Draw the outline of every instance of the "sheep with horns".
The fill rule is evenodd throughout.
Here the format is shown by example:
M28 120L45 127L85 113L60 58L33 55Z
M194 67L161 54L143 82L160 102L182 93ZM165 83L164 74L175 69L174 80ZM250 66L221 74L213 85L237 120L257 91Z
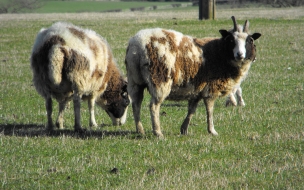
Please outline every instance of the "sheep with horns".
M140 119L142 102L145 88L147 88L151 96L150 106L150 110L153 132L157 137L163 137L160 125L159 113L161 104L165 99L175 101L188 100L188 113L181 126L180 130L181 134L187 134L189 124L197 108L199 102L203 99L207 113L207 126L208 132L214 135L218 135L214 127L213 120L213 115L214 103L217 98L231 93L233 89L239 85L247 74L255 55L254 40L258 39L261 35L260 33L249 34L248 31L249 26L247 20L244 26L238 26L233 15L232 17L234 27L231 31L224 30L220 30L222 38L207 38L199 39L188 36L173 30L167 30L159 28L141 30L130 39L128 45L125 59L128 81L128 92L132 101L133 113L137 132L143 134L145 133Z

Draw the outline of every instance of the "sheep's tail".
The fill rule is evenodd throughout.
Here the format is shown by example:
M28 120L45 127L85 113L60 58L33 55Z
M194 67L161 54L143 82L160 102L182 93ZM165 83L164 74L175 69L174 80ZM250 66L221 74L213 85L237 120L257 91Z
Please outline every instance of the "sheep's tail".
M62 79L62 73L66 55L67 54L67 50L63 47L59 45L56 45L50 50L49 55L49 63L48 67L49 73L48 72L49 78L53 84L58 85L61 83Z

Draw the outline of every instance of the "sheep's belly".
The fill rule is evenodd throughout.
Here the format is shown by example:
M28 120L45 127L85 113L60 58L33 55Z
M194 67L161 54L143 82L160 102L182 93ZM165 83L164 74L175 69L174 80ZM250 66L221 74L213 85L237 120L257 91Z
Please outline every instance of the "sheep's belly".
M186 86L180 86L174 87L172 88L170 93L168 97L166 98L169 100L177 100L175 101L182 100L186 100L191 99L197 97L198 94L197 94L193 85L188 85Z

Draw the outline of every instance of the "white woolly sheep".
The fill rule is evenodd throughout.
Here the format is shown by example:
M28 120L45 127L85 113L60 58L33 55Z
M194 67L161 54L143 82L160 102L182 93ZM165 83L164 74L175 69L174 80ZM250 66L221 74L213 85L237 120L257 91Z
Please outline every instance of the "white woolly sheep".
M45 98L45 102L48 122L47 129L52 130L54 127L52 120L52 98L56 99L59 104L59 112L56 124L57 128L63 128L63 116L66 105L69 101L73 99L74 106L75 122L74 130L78 132L83 132L80 121L80 111L81 99L87 99L88 103L90 115L90 126L97 126L94 114L94 108L95 102L104 109L111 118L114 125L123 124L126 120L127 107L130 101L127 92L127 83L124 79L115 62L110 48L106 40L92 30L82 29L69 23L58 22L46 29L41 29L37 36L32 50L31 59L31 66L33 73L33 82L36 89L41 96Z
M246 21L244 26L237 26L234 16L232 17L234 24L234 29L230 31L224 30L220 30L222 38L212 38L196 39L176 31L157 28L141 30L133 37L129 41L125 61L128 79L128 92L132 101L132 105L137 133L145 134L140 118L140 112L144 89L147 88L151 96L150 109L153 131L155 135L162 137L159 118L160 105L165 99L178 101L181 100L188 100L188 113L180 129L181 134L187 134L188 126L200 100L203 99L206 107L207 114L208 132L214 135L218 134L214 128L213 121L213 109L214 103L217 98L228 94L232 91L234 87L238 86L250 68L251 61L246 61L252 58L252 52L247 52L248 46L261 36L261 33L248 34L248 22Z

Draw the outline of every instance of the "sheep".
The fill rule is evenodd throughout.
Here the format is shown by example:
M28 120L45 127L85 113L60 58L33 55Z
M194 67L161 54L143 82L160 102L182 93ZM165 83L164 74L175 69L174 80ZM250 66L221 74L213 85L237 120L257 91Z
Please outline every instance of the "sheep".
M214 103L217 98L231 93L234 87L238 86L249 70L251 61L246 61L252 58L253 49L246 53L249 44L251 44L262 35L258 32L251 35L248 33L249 23L246 21L244 26L238 26L233 15L234 28L230 31L224 30L218 30L221 34L222 38L209 38L199 39L188 36L176 31L158 28L141 30L134 36L130 38L127 49L125 59L128 81L128 92L131 98L134 118L137 132L141 134L145 134L140 118L140 113L144 89L147 88L151 96L150 109L153 133L159 137L163 137L160 125L159 117L160 105L165 99L175 101L188 100L188 113L181 126L180 130L181 134L187 134L190 121L195 112L198 105L199 101L203 99L206 109L207 115L207 125L208 132L214 135L218 135L214 127L213 120L213 111Z
M52 121L52 98L56 99L59 104L59 112L56 125L59 129L63 129L63 117L65 108L68 102L73 99L75 120L74 125L75 132L85 132L81 125L80 112L81 100L88 100L88 105L90 117L89 125L93 128L97 126L94 113L94 107L95 103L105 110L112 120L113 125L125 124L127 112L127 107L130 102L127 91L127 83L116 64L109 46L105 39L103 38L94 31L87 29L83 29L70 23L61 22L57 22L47 29L42 28L37 35L36 39L33 46L30 61L33 74L33 83L38 93L45 99L45 103L47 114L47 130L54 130L54 125Z
M247 74L245 74L241 81L239 85L235 86L231 93L227 96L226 103L225 102L226 107L229 106L237 106L237 105L241 106L245 106L245 102L242 96L242 89L240 85L242 81L246 79ZM247 57L246 61L250 64L256 61L256 47L254 43L250 44L247 44L246 49L247 52L251 51L251 56L249 57Z
M226 107L231 106L237 106L237 105L241 106L245 106L245 104L244 100L242 96L242 89L239 84L238 86L235 86L231 93L228 95L225 103Z

